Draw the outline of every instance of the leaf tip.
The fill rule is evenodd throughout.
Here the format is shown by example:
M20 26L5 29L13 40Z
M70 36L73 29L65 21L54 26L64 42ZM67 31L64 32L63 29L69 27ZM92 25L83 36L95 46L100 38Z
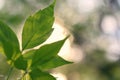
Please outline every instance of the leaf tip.
M67 35L64 40L67 40L70 36L71 35Z
M49 6L52 6L54 9L56 2L56 0L54 0L52 4Z

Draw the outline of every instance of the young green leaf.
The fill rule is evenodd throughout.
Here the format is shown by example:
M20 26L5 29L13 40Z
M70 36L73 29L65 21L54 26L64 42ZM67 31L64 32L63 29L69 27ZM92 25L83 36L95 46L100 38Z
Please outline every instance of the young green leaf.
M45 63L41 65L39 65L39 68L42 70L46 70L58 67L58 66L62 66L63 65L72 63L73 62L69 62L63 59L59 56L55 56L54 58Z
M46 70L58 67L58 66L62 66L63 65L73 63L68 61L67 61L63 59L59 56L57 56L59 55L55 56L51 59L49 61L45 60L47 61L42 64L37 66L38 67L42 70ZM32 59L35 59L33 58L36 50L32 50L30 51L26 52L28 53L23 54L24 59L27 60L29 67L31 65L32 61Z
M43 64L47 62L57 55L57 54L63 45L65 41L67 38L64 39L59 41L49 44L43 46L39 49L35 51L32 62L32 66L31 64L32 67L36 67Z
M22 55L20 56L18 56L20 57L16 59L14 63L15 67L18 69L26 70L28 66L27 61L27 59L26 61Z
M22 50L30 48L32 48L39 45L45 41L46 41L46 40L50 35L52 32L53 31L52 26L54 22L54 8L55 2L46 8L42 10L40 10L32 16L29 16L25 23L24 28L23 26L22 39Z
M48 73L43 72L38 69L34 69L36 70L32 70L30 73L30 77L33 79L31 80L57 80L55 78Z
M4 50L5 55L7 56L8 60L14 60L19 53L20 52L19 47L19 43L17 38L15 34L10 28L10 27L1 21L0 22L0 43L1 43Z

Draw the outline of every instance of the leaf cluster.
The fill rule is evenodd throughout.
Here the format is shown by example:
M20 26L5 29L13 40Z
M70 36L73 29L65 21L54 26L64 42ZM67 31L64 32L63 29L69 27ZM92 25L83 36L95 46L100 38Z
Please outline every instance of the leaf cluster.
M53 68L66 64L71 63L67 61L66 61L59 56L57 54L63 45L65 41L67 38L64 39L53 43L47 44L44 45L37 49L35 49L33 48L41 44L47 40L53 31L52 24L53 26L54 20L54 8L56 0L52 4L42 10L40 10L33 15L29 16L26 20L22 31L22 48L20 51L20 45L18 39L16 35L9 26L1 21L0 22L0 47L4 52L4 54L7 58L11 67L11 69L14 68L20 69L23 74L23 76L21 76L20 80L54 80L56 79L47 72L46 71ZM9 74L6 79L7 80L9 80ZM28 51L25 51L26 50ZM24 52L26 53L23 53Z

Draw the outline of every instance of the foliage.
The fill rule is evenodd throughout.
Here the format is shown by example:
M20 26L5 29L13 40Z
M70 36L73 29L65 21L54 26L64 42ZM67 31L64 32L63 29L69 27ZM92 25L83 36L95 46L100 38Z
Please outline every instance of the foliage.
M0 22L0 47L2 52L2 50L4 51L4 55L7 57L8 63L9 63L11 67L6 78L6 80L9 80L10 74L11 74L13 69L16 68L19 70L21 70L22 75L19 80L54 80L56 79L47 72L46 71L53 68L66 64L71 63L67 61L66 61L57 55L57 54L63 45L67 38L67 37L64 39L53 43L47 44L44 45L37 49L35 49L33 48L41 44L46 41L47 38L51 35L52 31L53 31L52 26L54 22L54 8L56 0L51 5L46 8L42 10L40 10L33 15L28 17L25 22L22 33L22 48L20 51L20 45L18 39L16 35L10 28L10 27L1 21Z

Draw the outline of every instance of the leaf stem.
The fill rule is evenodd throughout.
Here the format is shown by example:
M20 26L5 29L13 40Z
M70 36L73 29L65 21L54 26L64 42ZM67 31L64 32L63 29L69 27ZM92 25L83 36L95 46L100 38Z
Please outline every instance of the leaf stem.
M11 74L13 70L13 67L10 67L6 80L9 80Z
M21 76L19 80L22 80L25 76L25 75L29 73L26 71L25 71L22 76Z

